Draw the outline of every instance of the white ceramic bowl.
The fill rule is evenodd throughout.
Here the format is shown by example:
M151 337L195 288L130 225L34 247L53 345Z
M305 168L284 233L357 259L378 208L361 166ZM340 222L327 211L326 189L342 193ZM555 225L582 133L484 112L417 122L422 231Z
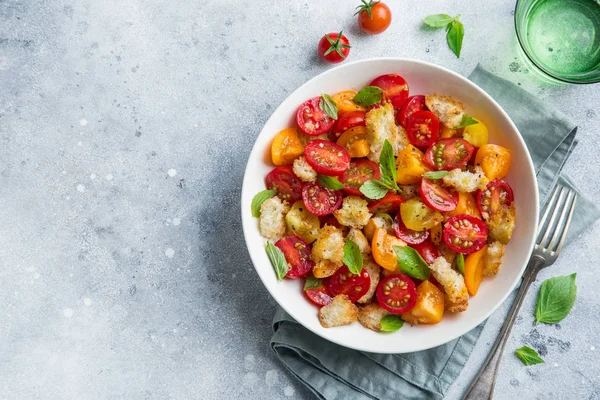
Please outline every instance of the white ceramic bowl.
M432 348L453 340L474 328L488 317L506 298L520 279L530 256L534 244L538 218L538 192L534 168L522 137L509 117L495 101L480 88L465 78L442 67L422 61L392 58L364 60L345 64L331 69L310 80L295 91L277 108L260 133L251 152L245 173L242 191L241 205L243 228L247 247L256 270L267 289L280 306L301 324L326 340L357 350L379 353L406 353ZM303 279L278 281L264 249L266 241L259 233L258 220L251 215L251 200L256 193L265 189L264 177L274 167L270 161L270 145L273 138L281 129L294 125L297 107L307 99L325 93L333 94L346 89L360 90L376 77L388 73L397 73L405 78L410 88L410 95L434 93L449 95L461 100L467 106L467 113L483 121L489 129L489 142L501 145L509 149L512 155L510 174L506 179L514 189L517 221L512 240L507 248L499 274L492 278L485 278L476 297L471 298L468 310L457 314L446 313L441 323L431 326L412 326L408 324L395 333L377 333L365 328L357 322L347 326L332 328L324 328L320 325L317 314L318 309L302 293Z

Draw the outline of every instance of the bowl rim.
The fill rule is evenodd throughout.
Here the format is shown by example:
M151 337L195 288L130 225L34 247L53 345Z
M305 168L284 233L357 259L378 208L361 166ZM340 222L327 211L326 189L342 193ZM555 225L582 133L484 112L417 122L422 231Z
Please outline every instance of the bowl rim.
M340 70L351 66L376 62L404 62L418 64L440 70L457 78L464 84L469 85L497 107L517 134L517 138L526 151L527 162L529 173L533 178L535 207L534 234L529 240L527 253L532 254L538 229L539 211L539 191L535 169L528 149L520 132L508 114L491 96L476 84L465 77L440 65L421 60L398 57L374 57L341 64L320 73L307 81L288 95L271 114L264 124L253 145L248 157L248 161L245 168L242 189L240 194L241 204L242 228L247 249L254 268L265 288L280 307L298 323L321 338L347 348L367 352L382 354L401 354L426 350L440 346L460 337L471 331L483 322L502 305L520 281L530 259L523 260L521 268L510 285L510 289L506 291L498 302L483 316L466 325L462 333L452 335L436 343L417 346L410 351L389 351L383 352L375 349L362 346L350 346L335 339L323 337L321 333L302 323L299 319L295 317L286 304L281 304L269 287L264 281L256 266L257 261L248 247L248 238L251 233L251 222L255 219L247 209L248 204L244 204L244 194L249 190L247 176L250 172L249 165L253 155L255 154L258 138L265 133L265 128L271 118L278 113L287 99L295 93L310 85L316 80L330 74L334 74Z

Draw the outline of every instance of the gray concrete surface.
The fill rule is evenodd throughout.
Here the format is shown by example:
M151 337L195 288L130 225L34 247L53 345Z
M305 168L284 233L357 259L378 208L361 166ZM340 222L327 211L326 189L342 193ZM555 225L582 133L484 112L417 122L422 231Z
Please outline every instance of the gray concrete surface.
M359 34L352 15L355 4L346 0L257 2L246 0L204 2L180 1L2 0L0 12L0 399L306 399L310 393L295 381L269 351L270 325L275 306L252 269L242 236L238 213L242 175L251 145L270 113L296 87L329 67L315 59L315 46L322 33L344 29L353 43L350 60L379 56L400 56L432 61L467 76L479 61L493 71L527 88L579 121L580 143L566 169L587 196L598 199L600 86L549 86L536 79L520 58L513 30L513 1L389 1L395 17L390 30L376 38ZM600 225L596 225L563 253L557 264L542 273L540 279L578 271L578 300L570 316L557 326L534 326L532 313L537 285L526 301L503 360L496 392L496 399L600 399L598 267ZM458 59L448 50L443 33L424 30L419 20L437 12L461 13L466 32L462 57ZM500 311L488 325L467 366L447 397L456 399L476 371L503 319ZM539 348L547 363L526 369L509 351L524 344Z

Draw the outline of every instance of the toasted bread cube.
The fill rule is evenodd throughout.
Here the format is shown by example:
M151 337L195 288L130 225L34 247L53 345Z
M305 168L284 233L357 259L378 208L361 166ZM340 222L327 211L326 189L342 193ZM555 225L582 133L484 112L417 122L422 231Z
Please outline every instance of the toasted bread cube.
M393 106L389 103L386 103L382 106L371 110L367 112L365 122L368 133L367 138L370 145L370 152L368 156L369 160L378 163L385 139L389 141L394 151L396 157L403 148L409 143L404 129L398 127L395 122L395 115Z
M440 122L447 127L453 129L459 127L465 112L465 107L461 102L449 96L441 96L434 94L433 96L429 95L425 95L425 102L428 109L433 113L434 113Z
M293 161L293 170L294 174L304 182L315 182L317 178L317 173L310 165L306 160L305 156L302 156Z
M401 196L406 200L408 200L418 196L420 196L420 189L418 184L407 184L405 185L399 185L399 186L401 190Z
M516 222L516 210L513 202L509 207L500 207L499 211L493 213L487 223L489 230L489 238L494 241L498 241L502 244L508 244L512 237Z
M349 196L343 199L342 207L334 212L333 213L337 220L341 225L358 228L365 226L371 217L368 207L367 201L357 196Z
M318 234L317 239L313 245L311 256L314 262L318 262L324 260L330 261L335 264L341 263L344 255L343 250L345 243L343 232L339 229L330 225L326 225L320 229Z
M500 268L503 256L505 252L506 246L499 242L496 241L488 245L487 250L484 266L483 272L485 276L492 276L497 274Z
M446 299L448 300L445 305L447 310L451 312L458 312L467 310L469 295L465 283L463 275L453 269L444 257L438 257L429 267L437 281L442 285L446 294Z
M259 228L261 235L269 239L277 239L285 235L286 231L285 215L289 211L289 207L287 201L282 201L276 196L275 196L263 202L261 206L261 213L259 221Z
M313 276L320 279L326 278L334 275L336 271L343 266L343 261L335 262L328 260L321 260L316 262L313 268Z
M475 166L474 172L464 171L458 168L453 170L441 180L447 185L454 187L458 192L469 193L478 190L485 190L489 181L480 166Z
M347 325L357 321L358 315L358 307L351 302L346 294L341 294L334 297L332 301L327 305L322 307L318 312L319 320L322 326L326 328Z
M383 308L377 303L372 303L367 305L359 307L358 321L366 328L370 329L374 331L379 332L381 328L381 322L382 318L390 314L388 311Z
M357 244L363 256L371 253L371 249L370 244L361 229L355 228L351 228L346 237L347 240L350 240Z
M381 267L376 263L375 263L371 257L363 257L363 268L365 268L369 275L370 279L370 285L369 290L356 302L363 304L370 302L375 293L380 280L381 271Z

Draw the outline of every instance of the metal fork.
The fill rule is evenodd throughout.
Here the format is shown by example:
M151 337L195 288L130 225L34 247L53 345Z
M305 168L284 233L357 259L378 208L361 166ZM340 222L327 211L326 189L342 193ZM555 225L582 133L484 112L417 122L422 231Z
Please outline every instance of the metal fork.
M499 365L508 338L514 322L528 290L540 270L553 264L556 260L563 246L572 217L578 195L570 189L558 185L554 191L551 198L546 207L539 225L537 240L530 260L523 276L523 280L514 302L499 335L481 369L463 396L463 400L485 400L492 399Z

